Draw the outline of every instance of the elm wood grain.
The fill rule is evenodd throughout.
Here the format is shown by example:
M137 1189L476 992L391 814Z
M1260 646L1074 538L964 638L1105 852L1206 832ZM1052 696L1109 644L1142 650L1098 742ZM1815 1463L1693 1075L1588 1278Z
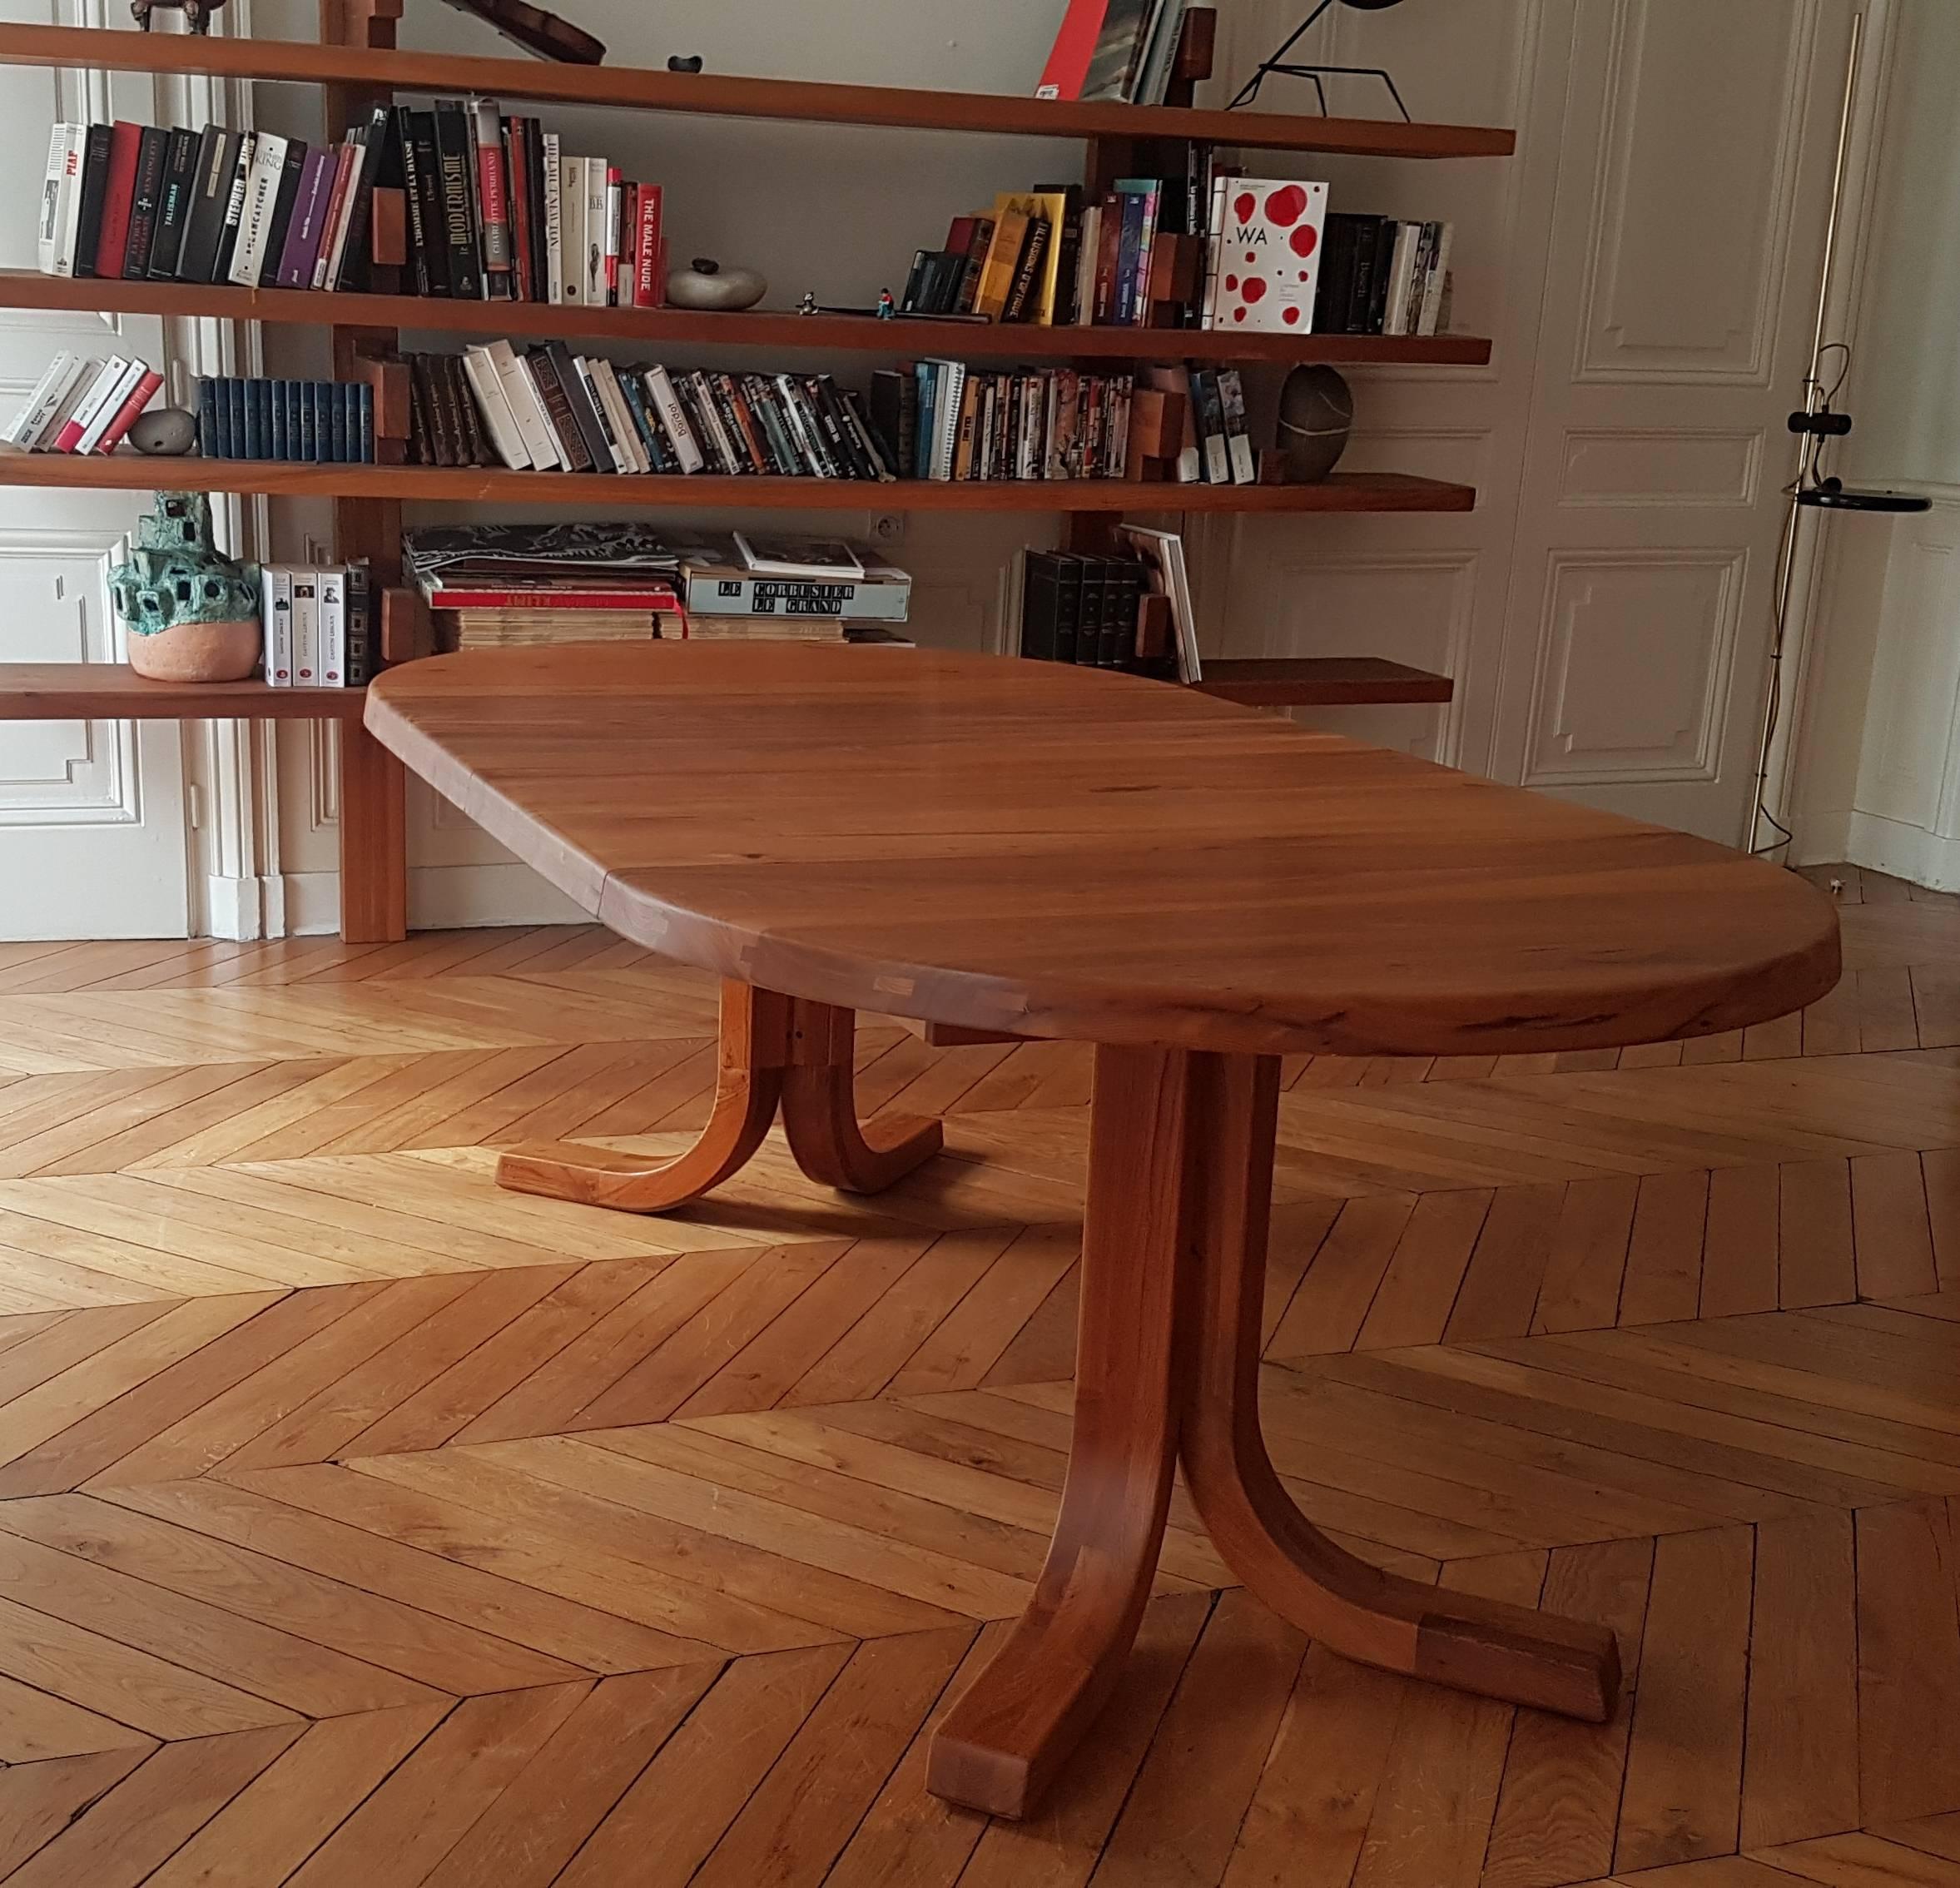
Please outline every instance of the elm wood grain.
M1357 705L1449 702L1454 694L1451 678L1379 657L1208 659L1195 690L1211 698L1248 706Z
M340 924L342 939L350 944L400 942L407 935L407 880L404 770L399 759L359 723L345 719L340 725L339 807Z
M1610 1629L1419 1583L1364 1563L1336 1546L1299 1513L1273 1468L1260 1428L1258 1400L1261 1319L1279 1083L1279 1060L1106 1045L1097 1050L1084 1237L1074 1433L1060 1513L1035 1596L1000 1652L955 1704L933 1741L927 1787L968 1807L1015 1820L1029 1816L1090 1728L1120 1677L1157 1570L1175 1462L1220 1553L1251 1593L1298 1630L1358 1662L1599 1723L1610 1717L1618 1698L1619 1653Z
M1489 783L1158 683L1056 665L911 649L679 643L445 655L385 673L369 689L368 725L412 767L588 911L643 946L750 983L842 1007L1060 1040L1170 1044L1227 1051L1440 1055L1589 1048L1725 1030L1786 1011L1829 988L1838 968L1835 911L1805 882L1691 837Z
M1399 474L1337 474L1317 484L1289 486L1183 484L1100 479L953 483L909 479L885 483L783 476L624 475L394 465L307 465L190 458L169 461L171 489L364 499L618 506L862 510L874 500L880 509L1108 514L1170 511L1342 513L1355 512L1461 512L1474 509L1472 488ZM0 454L0 484L63 489L155 489L159 465L134 451L104 455Z
M57 277L22 270L0 270L0 307L82 312L106 312L546 338L582 336L658 343L861 351L896 356L955 350L962 358L1327 362L1342 365L1486 365L1491 351L1488 338L1452 334L1417 337L1322 334L1245 334L1230 330L970 324L950 331L945 322L775 311L726 313L503 301L465 301L409 296L267 289L156 281Z
M0 663L0 721L24 721L62 718L181 719L210 718L358 720L365 711L365 689L274 688L261 681L207 683L174 683L146 679L120 663Z
M727 980L722 985L717 1086L710 1120L692 1147L669 1161L650 1163L641 1156L568 1142L520 1147L501 1155L495 1175L500 1186L633 1213L664 1213L713 1189L742 1169L756 1153L781 1107L786 1138L801 1170L816 1183L858 1195L880 1192L940 1152L943 1137L939 1122L901 1117L882 1122L874 1138L856 1120L854 1091L854 1014Z
M1022 97L697 74L619 67L575 67L523 60L273 41L47 27L0 27L0 64L42 65L315 83L371 92L404 91L461 93L735 117L1046 137L1192 139L1243 147L1425 159L1511 155L1515 132L1491 127L1034 99Z

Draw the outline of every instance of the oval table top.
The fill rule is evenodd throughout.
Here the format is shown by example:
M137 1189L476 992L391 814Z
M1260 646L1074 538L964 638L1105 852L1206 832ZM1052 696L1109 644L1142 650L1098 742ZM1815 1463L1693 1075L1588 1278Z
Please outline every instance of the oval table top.
M1255 1052L1486 1053L1604 1046L1722 1031L1779 1016L1820 996L1838 976L1837 918L1829 899L1796 876L1692 837L1482 780L1154 682L1061 665L895 648L692 642L503 650L429 658L387 671L370 688L366 725L415 772L608 927L657 952L767 988L846 1007L1040 1036Z

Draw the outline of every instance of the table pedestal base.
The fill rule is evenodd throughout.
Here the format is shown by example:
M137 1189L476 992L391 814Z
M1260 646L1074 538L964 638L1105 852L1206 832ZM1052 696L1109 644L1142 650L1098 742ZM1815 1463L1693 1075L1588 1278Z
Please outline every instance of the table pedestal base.
M999 1653L955 1704L933 1740L927 1780L932 1791L975 1809L1014 1819L1030 1813L1108 1699L1133 1642L1155 1573L1175 1461L1223 1557L1253 1593L1332 1649L1367 1664L1598 1722L1612 1714L1620 1680L1616 1642L1607 1629L1419 1584L1372 1568L1332 1544L1298 1512L1270 1463L1261 1433L1256 1393L1279 1071L1277 1060L1105 1046L1097 1051L1082 1277L1074 1440L1057 1528L1034 1600Z
M896 1182L940 1150L943 1132L937 1120L903 1118L883 1122L874 1140L856 1120L853 1090L855 1013L727 981L722 986L718 1080L711 1120L692 1149L664 1162L568 1142L511 1149L500 1157L495 1178L505 1188L630 1211L656 1214L673 1209L722 1184L752 1159L780 1109L786 1139L801 1170L814 1182L856 1194L876 1193Z

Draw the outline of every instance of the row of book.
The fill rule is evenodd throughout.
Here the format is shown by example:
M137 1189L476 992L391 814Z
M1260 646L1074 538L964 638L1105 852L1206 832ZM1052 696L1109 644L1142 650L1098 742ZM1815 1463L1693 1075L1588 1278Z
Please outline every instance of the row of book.
M1151 275L1155 237L1160 235L1203 236L1214 190L1209 146L1188 145L1188 173L1177 178L1124 177L1092 202L1080 186L1050 186L997 196L991 209L953 218L942 248L915 251L899 308L902 314L1045 325L1145 325L1154 310Z
M1020 652L1025 657L1193 683L1201 678L1188 574L1181 539L1176 534L1124 525L1124 554L1108 556L1030 549L1024 554ZM1142 601L1150 595L1164 596L1170 629L1159 645L1146 631Z
M205 458L298 464L372 464L377 461L373 389L367 384L212 375L199 382L197 414L200 450Z
M627 474L774 475L885 482L896 476L855 390L840 389L831 375L673 370L653 363L621 366L604 358L575 355L563 341L550 341L520 354L505 340L468 347L461 356L411 356L412 385L415 392L415 455L419 462Z
M1070 0L1035 92L1036 97L1154 104L1164 102L1174 65L1187 9L1187 0Z
M1433 335L1447 330L1451 225L1442 221L1414 221L1353 212L1329 212L1327 185L1318 182L1222 176L1213 179L1202 326L1249 331L1408 335Z
M0 440L19 450L83 454L112 452L161 388L163 376L142 360L113 355L102 360L64 351L56 355L19 410L0 434Z
M376 187L403 191L409 291L429 297L661 306L667 271L661 186L633 182L605 158L573 156L534 117L502 115L494 99L437 99L429 109L380 103L337 145L317 147L272 132L62 122L52 132L37 230L38 267L49 275L176 281L306 290L361 289L372 286L369 233Z
M365 561L326 568L271 563L261 567L261 612L264 638L263 666L265 682L276 688L364 686L373 672L374 617L370 572Z

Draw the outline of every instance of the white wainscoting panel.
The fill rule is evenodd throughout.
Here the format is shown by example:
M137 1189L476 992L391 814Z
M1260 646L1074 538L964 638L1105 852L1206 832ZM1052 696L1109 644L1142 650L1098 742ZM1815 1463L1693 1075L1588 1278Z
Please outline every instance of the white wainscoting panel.
M1579 428L1567 430L1560 503L1566 507L1610 506L1753 505L1759 493L1763 435L1757 429L1692 432L1659 428Z

